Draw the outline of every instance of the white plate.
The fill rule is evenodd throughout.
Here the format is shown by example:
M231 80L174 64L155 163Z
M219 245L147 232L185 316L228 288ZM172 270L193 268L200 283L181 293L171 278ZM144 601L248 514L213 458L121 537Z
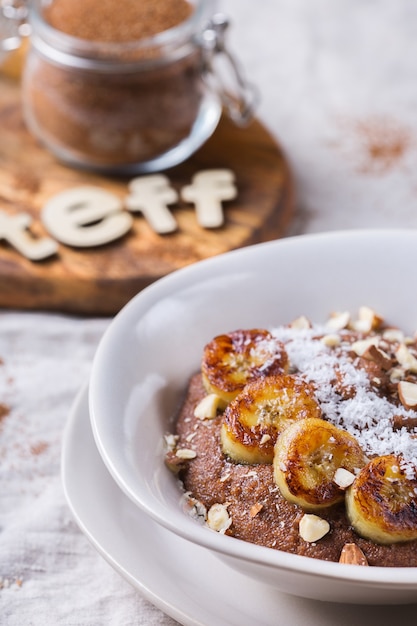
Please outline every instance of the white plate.
M91 430L88 410L87 389L83 389L74 403L64 437L62 464L63 483L68 503L79 526L103 557L148 600L185 626L286 626L291 623L300 626L350 626L365 623L369 626L380 626L393 623L414 623L417 605L389 606L359 606L320 602L286 595L230 569L208 551L178 537L152 521L124 495L110 476L96 448Z

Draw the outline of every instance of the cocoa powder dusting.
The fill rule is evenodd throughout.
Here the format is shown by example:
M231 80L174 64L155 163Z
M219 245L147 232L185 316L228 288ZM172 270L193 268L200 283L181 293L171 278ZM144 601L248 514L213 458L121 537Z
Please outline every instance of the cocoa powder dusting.
M44 9L44 17L48 23L56 29L72 36L92 41L113 42L125 42L147 38L176 26L187 19L192 14L192 6L185 0L120 0L116 2L112 0L54 0L51 5Z
M411 148L413 143L410 131L405 125L387 116L376 116L354 120L344 120L341 125L346 136L342 144L342 149L349 151L349 156L355 160L357 172L364 174L383 175L389 173L400 165Z

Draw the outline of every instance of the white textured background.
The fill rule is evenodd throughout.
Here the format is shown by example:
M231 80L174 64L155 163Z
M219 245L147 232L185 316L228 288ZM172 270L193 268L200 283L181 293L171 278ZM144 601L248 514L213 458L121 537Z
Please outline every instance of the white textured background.
M392 2L385 0L261 0L255 3L245 0L223 0L221 6L233 21L229 39L232 49L236 51L250 77L254 77L262 95L259 116L285 149L296 176L300 214L296 232L314 232L344 228L407 226L417 226L417 37L417 5L411 0ZM389 159L394 145L398 145L401 158ZM369 159L371 151L376 150L380 157Z

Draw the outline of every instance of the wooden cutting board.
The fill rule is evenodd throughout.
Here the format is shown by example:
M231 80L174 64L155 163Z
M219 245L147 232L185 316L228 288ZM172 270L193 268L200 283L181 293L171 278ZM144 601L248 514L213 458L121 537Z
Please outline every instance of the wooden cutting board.
M236 176L237 198L223 203L225 222L221 229L207 230L198 225L193 205L180 204L172 208L179 227L175 233L157 235L141 215L135 213L132 229L122 239L98 248L80 249L59 245L58 254L43 261L31 261L22 256L4 240L0 240L0 308L44 310L96 315L113 315L136 293L157 279L177 269L206 258L244 246L281 237L285 234L293 213L293 187L290 170L280 147L258 120L246 128L238 128L225 118L220 123L212 138L185 163L164 172L176 191L189 184L194 174L205 169L229 168ZM127 195L130 178L112 178L77 170L61 164L27 132L22 118L19 81L3 74L0 78L0 209L10 214L28 213L35 219L30 229L34 236L49 236L40 219L41 209L51 197L62 191L83 185L92 185L111 192L123 200Z

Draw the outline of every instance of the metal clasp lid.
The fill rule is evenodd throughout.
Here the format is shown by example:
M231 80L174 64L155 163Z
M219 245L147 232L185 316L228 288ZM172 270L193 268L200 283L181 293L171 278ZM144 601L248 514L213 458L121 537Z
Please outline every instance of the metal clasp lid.
M30 31L30 27L27 22L29 9L27 0L0 0L0 53L6 53L19 48L23 37L27 36Z
M255 86L247 81L238 63L226 47L225 37L229 22L228 18L222 14L215 14L199 37L199 42L203 52L204 70L203 75L210 88L216 92L231 119L238 125L244 126L251 120L259 100L259 94Z

